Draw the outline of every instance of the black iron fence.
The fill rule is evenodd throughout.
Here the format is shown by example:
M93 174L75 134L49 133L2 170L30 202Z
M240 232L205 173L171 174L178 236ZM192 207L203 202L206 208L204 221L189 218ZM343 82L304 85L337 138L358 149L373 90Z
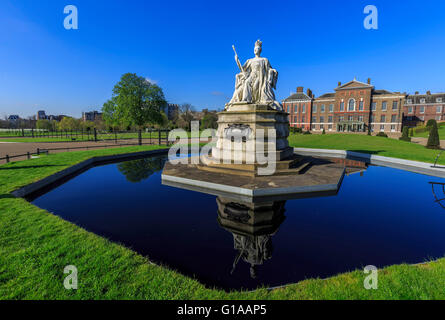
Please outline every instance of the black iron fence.
M70 132L65 132L63 137L70 137L73 139L67 140L63 140L63 142L73 142L64 145L63 147L46 148L37 148L36 152L29 152L22 154L17 154L11 155L7 154L3 157L0 157L0 161L6 161L7 164L16 158L25 158L30 159L34 156L38 156L42 154L48 154L51 152L58 152L84 149L85 150L112 147L130 146L153 145L165 145L167 146L171 144L168 140L170 130L164 129L148 129L150 130L128 131L116 131L108 132L93 130L91 134L86 134L82 139L75 139L83 136L82 133ZM46 137L46 138L57 137L56 135L42 135L41 137ZM82 142L94 142L92 143L81 145ZM40 141L36 139L36 142L42 142L40 139ZM40 137L40 134L39 136L35 135L34 137Z
M12 129L0 131L0 138L45 138L49 141L61 141L65 142L72 141L94 141L117 140L144 139L150 139L167 140L170 129L148 129L136 131L103 130L98 130L94 128L90 130L83 130L85 129L76 130L72 129L68 130L54 130L54 131L34 129Z

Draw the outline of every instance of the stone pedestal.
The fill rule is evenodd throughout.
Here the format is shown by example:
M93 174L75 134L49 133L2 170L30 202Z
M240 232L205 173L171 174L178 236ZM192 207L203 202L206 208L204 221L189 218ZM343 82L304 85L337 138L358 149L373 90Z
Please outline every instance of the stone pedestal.
M293 151L288 145L289 128L288 113L281 111L273 110L267 105L243 103L235 103L225 111L218 114L217 144L212 149L212 157L202 157L202 164L199 169L223 173L254 176L258 174L258 167L266 167L272 163L276 174L294 174L299 173L297 164L301 162L301 157L294 156Z

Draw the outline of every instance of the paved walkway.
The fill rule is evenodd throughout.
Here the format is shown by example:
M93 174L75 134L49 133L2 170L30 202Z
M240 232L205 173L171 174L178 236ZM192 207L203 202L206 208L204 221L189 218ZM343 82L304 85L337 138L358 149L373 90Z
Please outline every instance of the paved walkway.
M109 148L118 147L124 147L130 145L138 145L138 139L128 139L124 140L117 140L117 145L114 140L106 141L100 141L96 142L92 141L76 142L42 142L30 143L0 142L0 159L7 155L11 156L30 153L36 153L38 148L41 150L52 149L59 149L57 150L50 150L49 153L55 153L71 151L76 151L90 149L101 149L105 147ZM150 139L143 139L143 144L158 144L158 139L153 139L151 142ZM10 161L20 161L28 158L24 155L23 157L11 158ZM0 164L6 163L6 160L0 160ZM80 149L71 149L73 148L82 148Z
M420 144L424 146L426 146L428 138L414 137L413 137L411 141L414 143ZM445 149L445 140L440 140L440 146Z

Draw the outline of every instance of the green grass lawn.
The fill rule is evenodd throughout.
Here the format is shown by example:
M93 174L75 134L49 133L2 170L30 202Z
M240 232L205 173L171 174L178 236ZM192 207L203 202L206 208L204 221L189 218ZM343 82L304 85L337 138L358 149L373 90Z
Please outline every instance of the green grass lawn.
M280 289L270 291L262 289L251 292L226 292L205 287L195 280L184 276L164 266L158 266L151 264L148 257L143 257L131 250L85 230L29 203L23 199L14 198L10 193L16 189L94 156L133 152L159 148L155 146L144 146L53 154L36 159L12 163L0 166L0 299L445 299L445 259L416 266L408 265L392 266L379 271L379 290L364 290L363 281L366 275L359 270L322 280L318 279L308 280ZM64 267L68 265L74 265L79 269L79 290L69 291L63 288ZM325 147L341 146L336 137L325 136L324 140L315 136L311 136L314 142L313 147L319 148L321 144L332 144ZM292 143L301 146L310 147L309 138L291 137ZM367 136L359 149L373 149ZM382 146L393 142L379 142ZM345 145L354 146L351 141ZM395 141L393 147L401 142Z
M309 148L345 150L398 158L417 161L433 163L440 151L428 149L418 144L388 138L372 136L351 134L304 135L300 134L294 134L289 137L289 142L292 147ZM445 155L439 159L439 163L445 164Z

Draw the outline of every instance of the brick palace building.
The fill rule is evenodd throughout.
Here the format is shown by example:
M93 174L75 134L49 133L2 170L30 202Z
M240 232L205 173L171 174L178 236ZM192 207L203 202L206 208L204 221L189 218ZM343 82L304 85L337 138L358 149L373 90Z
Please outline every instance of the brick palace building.
M341 132L364 133L370 131L374 134L381 132L389 134L399 134L404 126L412 127L424 123L430 119L442 121L444 117L445 93L435 94L428 92L424 95L420 95L417 91L415 95L408 95L404 93L375 89L369 78L366 84L355 79L345 84L338 83L338 87L334 89L334 93L327 93L315 98L310 88L304 93L303 87L298 87L296 93L282 101L285 111L289 113L289 119L291 127L297 127L315 132Z

